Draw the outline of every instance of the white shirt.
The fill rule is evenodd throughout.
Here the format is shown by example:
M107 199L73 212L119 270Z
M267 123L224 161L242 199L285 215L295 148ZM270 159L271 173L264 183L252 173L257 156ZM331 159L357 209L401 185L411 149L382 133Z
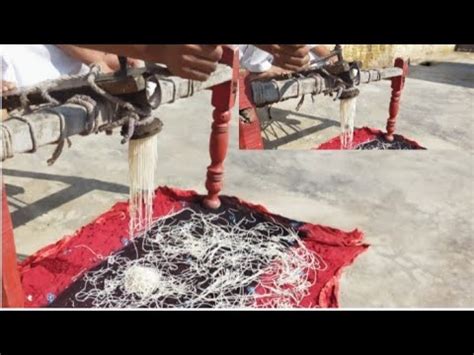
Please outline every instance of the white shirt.
M56 79L63 75L70 75L87 73L89 69L87 65L76 59L69 56L59 48L53 45L0 45L1 67L2 75L0 79L15 83L17 87L25 87L34 85L46 80Z
M246 69L251 72L264 72L270 69L272 65L273 59L273 55L253 45L238 45L239 50L240 67ZM309 54L311 60L319 58L318 56L311 51ZM307 45L312 48L317 45Z

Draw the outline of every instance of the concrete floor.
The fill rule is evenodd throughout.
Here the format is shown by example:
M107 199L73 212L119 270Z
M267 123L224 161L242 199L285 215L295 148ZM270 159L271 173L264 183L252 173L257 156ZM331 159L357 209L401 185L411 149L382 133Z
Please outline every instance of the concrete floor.
M341 303L343 307L473 307L474 264L473 211L474 204L472 132L472 80L466 86L413 79L407 85L399 127L399 132L418 140L430 149L426 151L351 151L238 151L237 119L233 119L231 146L226 163L225 194L238 196L248 201L265 205L273 212L304 221L326 225L345 230L361 229L372 247L344 272L341 282ZM128 167L126 146L121 145L117 136L74 137L72 149L66 149L54 166L48 167L46 163L54 147L41 148L36 155L20 155L4 163L3 170L9 193L8 201L14 218L16 243L19 254L28 255L76 230L127 196ZM204 191L205 169L209 162L208 145L211 117L210 96L207 92L160 109L165 126L160 137L160 173L157 184ZM386 100L379 98L383 105L369 105L381 88L367 86L368 96L361 95L360 106L383 123L386 113ZM443 113L434 115L437 106ZM415 90L419 86L426 90Z
M474 53L455 53L434 59L432 66L412 65L401 99L400 113L397 122L396 132L419 142L429 149L473 149L472 139L474 103ZM270 121L266 107L258 110L264 129L262 133L266 149L310 149L338 135L340 130L339 119L339 102L334 102L332 98L318 95L313 103L310 96L306 98L299 112L295 111L299 99L286 101L272 106ZM390 81L359 85L360 93L357 105L357 114L355 120L355 127L368 126L374 128L385 129L391 92Z

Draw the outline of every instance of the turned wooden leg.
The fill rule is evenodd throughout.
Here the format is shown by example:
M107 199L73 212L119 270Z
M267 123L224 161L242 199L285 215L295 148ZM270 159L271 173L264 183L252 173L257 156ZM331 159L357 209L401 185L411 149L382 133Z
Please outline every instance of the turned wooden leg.
M212 125L212 131L210 141L210 148L211 164L207 170L206 188L208 193L204 200L204 203L206 207L213 209L220 207L220 200L218 196L223 186L223 176L224 170L223 163L226 157L229 137L228 129L230 118L230 110L222 111L216 108L213 114L214 121Z
M394 135L396 120L399 112L401 92L403 90L405 79L408 74L408 63L401 58L396 58L394 66L397 67L402 68L403 72L402 76L392 78L391 80L392 84L391 85L392 91L389 109L389 117L387 121L385 139L391 143L394 139Z
M11 217L9 211L7 201L7 197L4 185L2 181L2 260L2 307L16 307L14 308L24 307L24 295L17 263L16 258L16 254Z
M231 110L234 105L238 84L238 75L239 63L238 50L229 47L225 47L221 62L230 65L233 69L233 75L232 80L214 87L212 91L212 105L214 106L212 130L211 130L209 150L210 151L211 163L207 169L206 188L208 193L203 202L205 207L213 209L219 208L221 204L219 194L223 186L224 162L227 152L229 137L229 122L231 118Z

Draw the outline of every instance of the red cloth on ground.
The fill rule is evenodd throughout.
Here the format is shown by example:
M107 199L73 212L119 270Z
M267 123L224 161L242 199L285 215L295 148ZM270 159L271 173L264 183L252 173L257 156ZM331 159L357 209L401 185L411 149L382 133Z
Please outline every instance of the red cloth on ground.
M25 307L40 307L45 305L63 291L76 279L101 262L100 256L107 256L121 249L128 240L128 202L118 203L91 223L83 227L72 236L67 236L56 243L42 249L22 262L20 266L20 271L25 294ZM317 280L299 307L338 307L338 283L342 268L351 264L357 255L364 251L368 246L362 243L363 235L358 229L348 233L333 228L310 224L305 224L298 229L306 233L304 240L305 245L311 250L315 251L324 261L327 266L324 271L318 271L317 275L313 275ZM161 187L157 189L154 201L154 217L160 217L179 210L200 197L196 192ZM239 200L241 204L263 214L274 216L262 206L252 204Z
M385 133L380 130L367 127L363 127L361 128L357 128L354 130L353 143L353 147L366 143ZM341 145L340 138L341 137L337 136L322 144L312 149L315 150L341 150ZM400 136L408 143L409 143L415 148L421 148L421 146L416 142L408 139L404 137Z

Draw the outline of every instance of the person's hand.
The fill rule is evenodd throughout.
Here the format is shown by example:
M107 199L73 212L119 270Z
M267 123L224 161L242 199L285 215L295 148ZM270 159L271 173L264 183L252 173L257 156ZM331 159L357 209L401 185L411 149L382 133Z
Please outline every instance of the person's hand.
M16 89L16 85L14 83L7 81L1 80L0 91L1 89L0 94L2 95L5 93L7 93Z
M316 54L319 58L320 59L328 56L331 54L331 50L330 50L325 46L315 46L312 50L312 52ZM338 59L337 56L332 56L325 62L328 64L333 64L338 61L336 60Z
M131 58L127 57L127 62L128 66L132 68L136 68L143 67L145 65L144 61L143 61L139 59Z
M272 64L287 70L295 71L299 71L306 68L308 66L310 59L309 53L310 51L310 47L305 45L281 45L276 44L272 45L259 45L258 47L268 52L273 55L274 59Z
M273 66L268 70L264 72L258 73L250 73L248 77L249 79L248 78L249 81L258 80L270 80L276 77L282 76L282 75L291 73L291 71L283 69L279 67L271 65Z
M216 70L218 61L221 59L223 51L222 47L217 45L167 45L163 52L163 57L161 62L166 65L172 74L187 79L202 81L207 80L212 72Z
M119 65L118 67L114 65L112 66L111 67L110 63L104 60L105 61L98 61L95 63L93 64L100 66L101 70L101 73L108 74L108 73L112 73L118 70L119 69Z
M95 64L99 65L101 67L102 73L110 73L118 71L120 68L120 63L117 55L108 53L106 54L105 54L101 60L96 62ZM134 68L140 67L142 63L142 61L137 59L127 57L127 63L129 67Z
M188 79L203 81L207 80L212 72L216 71L217 63L221 58L223 51L222 46L218 45L80 45L83 47L133 58L136 58L153 63L160 63L165 64L173 75L179 76Z

